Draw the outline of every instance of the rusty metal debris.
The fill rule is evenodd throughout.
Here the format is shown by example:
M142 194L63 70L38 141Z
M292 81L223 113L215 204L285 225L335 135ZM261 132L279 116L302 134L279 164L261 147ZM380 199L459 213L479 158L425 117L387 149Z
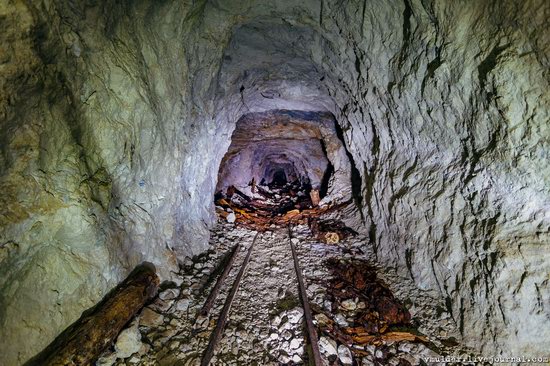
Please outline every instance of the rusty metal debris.
M220 192L215 196L216 210L219 216L225 218L234 213L236 224L260 231L264 231L272 225L283 227L292 224L306 224L319 217L325 213L340 209L350 202L334 205L328 205L319 206L312 201L311 191L308 185L296 181L282 186L270 186L254 185L254 194L249 196L231 185L225 193ZM344 237L339 231L339 239ZM317 192L313 197L319 197Z
M325 263L333 277L325 285L327 289L328 299L333 307L329 310L316 306L312 306L314 313L322 314L323 322L317 322L321 333L349 347L358 356L365 354L363 347L367 345L379 346L390 343L403 341L429 343L427 338L416 331L411 322L411 316L406 307L395 298L392 293L377 276L375 268L364 261L328 259ZM348 325L343 325L334 318L337 313L343 313L352 318Z

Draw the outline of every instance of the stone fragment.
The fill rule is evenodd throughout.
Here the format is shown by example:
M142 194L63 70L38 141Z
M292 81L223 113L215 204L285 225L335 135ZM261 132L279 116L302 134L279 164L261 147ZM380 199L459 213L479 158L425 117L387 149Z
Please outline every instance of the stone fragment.
M150 327L162 325L164 321L164 317L160 314L147 307L145 308L144 308L139 318L139 325L141 326Z
M159 294L159 298L162 300L171 300L176 298L179 294L179 290L177 289L168 289L164 291L160 293Z
M288 322L292 324L296 324L300 322L304 314L304 312L302 308L296 308L288 312L287 317L288 315Z
M232 212L228 214L226 218L227 222L232 223L234 223L236 220L236 215Z
M329 324L330 324L330 320L325 314L321 313L317 314L314 317L316 321L319 326L325 326Z
M295 338L290 341L290 346L289 344L290 349L294 350L299 348L302 344L302 341L300 339L296 338Z
M96 361L95 366L112 366L116 361L117 357L116 353L112 352L103 355Z
M410 352L412 348L410 343L406 342L401 342L398 347L398 350L401 352L408 353Z
M142 346L141 338L141 334L138 328L138 322L134 321L130 327L122 331L118 337L115 344L115 350L117 358L128 358L133 354L139 351Z
M310 192L310 198L314 207L319 205L320 200L320 193L318 189L312 189Z
M352 311L356 309L357 307L357 303L352 299L346 299L348 300L344 300L340 305L340 307L344 310L348 311Z
M179 311L187 311L191 303L191 301L190 300L186 298L187 299L182 299L176 302L176 310Z
M353 363L352 355L350 349L343 345L339 345L338 348L337 353L338 351L338 357L343 366L351 366Z
M320 338L319 343L319 347L321 352L324 353L329 360L334 360L337 356L338 355L336 342L331 339L328 338L324 336Z
M278 327L281 323L281 317L278 315L276 315L273 319L271 323L273 326Z
M292 332L288 331L290 330L285 330L282 334L283 339L288 340L292 337Z
M339 313L335 315L335 320L338 325L342 327L348 327L349 325L349 324L344 315L340 313Z
M301 357L299 355L295 354L292 358L292 362L295 364L300 364L302 361Z

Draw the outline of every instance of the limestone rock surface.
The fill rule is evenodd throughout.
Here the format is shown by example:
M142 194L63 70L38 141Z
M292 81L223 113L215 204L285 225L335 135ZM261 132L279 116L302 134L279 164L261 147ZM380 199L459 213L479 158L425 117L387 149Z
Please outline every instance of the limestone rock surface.
M231 1L98 1L92 2L0 0L0 285L0 338L3 342L0 364L19 365L35 354L142 261L154 262L164 280L173 277L178 261L207 249L208 231L214 221L213 199L219 167L239 117L279 109L331 112L335 117L351 177L346 188L331 181L335 192L349 190L356 207L346 212L348 225L367 235L380 263L410 277L418 287L443 300L465 343L487 355L540 354L550 349L549 307L550 237L549 104L550 4L547 0L462 2L426 0L344 2L333 0Z

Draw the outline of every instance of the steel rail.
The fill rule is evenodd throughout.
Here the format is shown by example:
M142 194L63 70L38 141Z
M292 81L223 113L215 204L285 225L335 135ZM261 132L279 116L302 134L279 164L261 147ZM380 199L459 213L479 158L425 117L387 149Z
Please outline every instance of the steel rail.
M242 246L239 244L234 246L232 250L229 255L230 255L229 259L225 265L225 267L222 273L219 277L215 285L204 304L199 313L200 315L205 316L209 313L220 291L223 284L231 269L236 258L237 254Z
M316 366L322 366L321 357L318 342L316 329L313 323L313 319L302 275L296 251L292 239L291 225L288 226L289 235L289 239L293 257L295 269L298 281L300 296L302 302L308 335L308 338L310 343L313 356L313 364Z
M214 354L217 345L222 337L227 321L227 316L239 287L240 283L250 259L251 253L259 234L258 232L254 238L252 243L249 248L246 256L242 264L239 272L226 299L224 306L219 316L218 321L209 341L208 346L204 354L201 362L201 366L208 366Z

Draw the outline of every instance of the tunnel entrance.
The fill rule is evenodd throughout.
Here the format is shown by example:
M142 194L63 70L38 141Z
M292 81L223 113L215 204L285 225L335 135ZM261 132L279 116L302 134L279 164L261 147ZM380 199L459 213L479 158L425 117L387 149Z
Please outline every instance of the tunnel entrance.
M350 167L343 145L336 132L335 120L331 113L287 110L273 110L265 112L245 114L237 122L231 140L231 144L221 163L219 172L215 198L218 214L241 223L266 225L284 221L292 218L316 215L329 209L336 203L340 203L350 196L344 193L350 190Z

